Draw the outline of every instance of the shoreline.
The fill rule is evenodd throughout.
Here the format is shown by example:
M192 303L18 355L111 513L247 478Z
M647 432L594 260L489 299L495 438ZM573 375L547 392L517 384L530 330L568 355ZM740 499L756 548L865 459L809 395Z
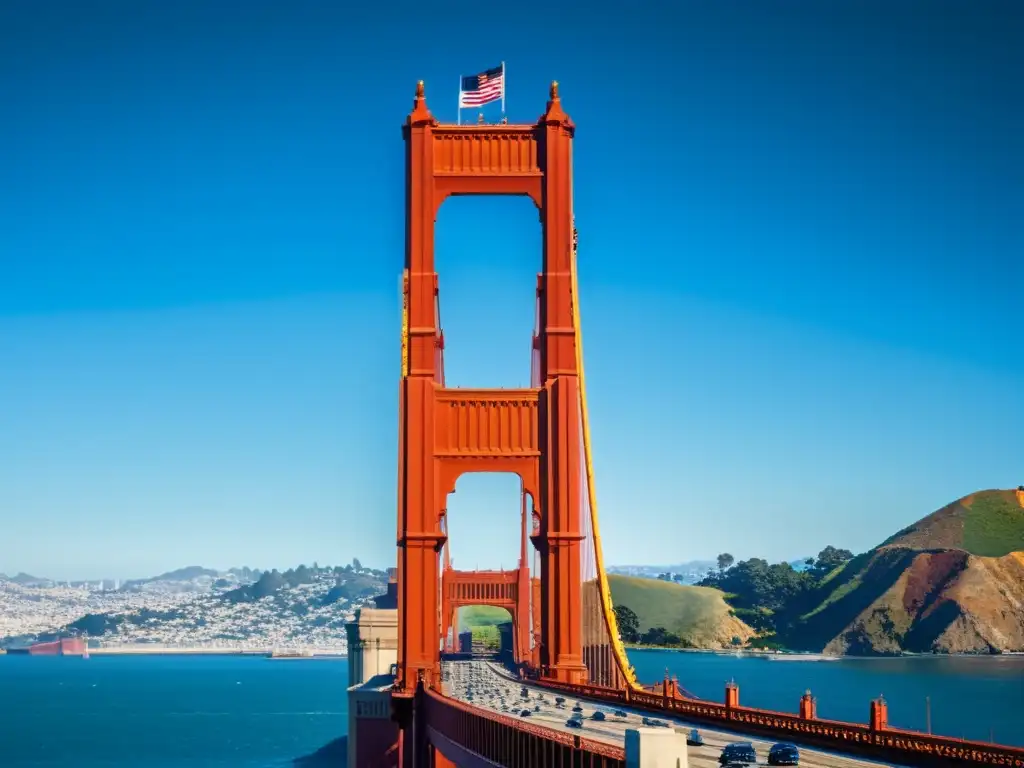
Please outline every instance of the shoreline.
M189 647L133 645L87 648L87 654L75 654L73 655L102 656L143 656L147 655L216 656L249 656L271 658L275 660L314 659L341 659L349 657L346 651L338 649L310 648L289 649L254 647L233 648L229 647ZM0 649L0 655L6 655L6 649ZM9 654L14 656L31 654Z
M980 658L987 659L1005 657L1017 657L1024 656L1024 651L1013 651L998 653L930 653L904 652L897 654L859 655L832 655L819 653L796 651L776 651L760 649L705 649L647 645L624 644L626 651L649 651L704 654L740 658L746 657L774 661L790 661L794 662L829 661L935 658Z
M96 647L88 649L89 656L168 655L243 656L256 656L280 659L347 658L347 653L338 649L304 648L294 649L284 649L257 647L232 648L228 647L181 647L165 646L149 647L144 645ZM282 653L290 655L274 656L275 653Z

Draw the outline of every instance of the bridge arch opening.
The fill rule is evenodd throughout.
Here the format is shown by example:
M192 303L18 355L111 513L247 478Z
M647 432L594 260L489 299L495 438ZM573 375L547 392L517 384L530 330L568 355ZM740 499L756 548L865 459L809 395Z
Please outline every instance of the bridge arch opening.
M461 571L500 570L515 570L519 564L522 527L522 481L518 475L505 472L469 473L460 475L455 484L455 492L448 495L445 516L448 539L448 559L452 566ZM527 496L527 518L531 517L532 504Z
M439 207L435 227L434 258L440 293L440 317L445 340L444 363L447 387L488 387L517 388L530 387L532 335L535 321L536 277L542 265L542 230L536 205L529 197L458 195L446 199Z
M532 505L529 496L524 494L522 477L510 472L460 474L455 485L456 491L448 496L445 514L446 545L441 554L441 645L443 653L461 653L468 640L463 634L468 630L474 634L478 655L488 643L491 653L506 652L510 661L527 662L532 652L536 621L530 571L533 547L529 540Z
M501 653L513 654L512 633L513 615L508 609L489 605L465 605L456 610L454 647L461 653L471 653L475 655L487 655Z

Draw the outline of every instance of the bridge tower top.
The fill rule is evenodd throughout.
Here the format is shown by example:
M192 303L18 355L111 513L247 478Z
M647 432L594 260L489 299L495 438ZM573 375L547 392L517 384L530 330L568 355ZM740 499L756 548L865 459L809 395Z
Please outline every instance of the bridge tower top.
M439 208L449 196L474 195L513 195L529 197L539 209L543 231L543 251L538 291L544 343L540 350L541 381L552 375L576 375L576 359L571 317L572 199L572 142L576 127L562 106L557 81L552 82L545 111L534 124L443 124L436 120L428 108L424 83L418 82L412 108L402 129L406 144L407 231L406 262L408 317L410 332L408 355L409 376L437 377L434 341L438 332L435 321L438 287L434 256L434 226Z

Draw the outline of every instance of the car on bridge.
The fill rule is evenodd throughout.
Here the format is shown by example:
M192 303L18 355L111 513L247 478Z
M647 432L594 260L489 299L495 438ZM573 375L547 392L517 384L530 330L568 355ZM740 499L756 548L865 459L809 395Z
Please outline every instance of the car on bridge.
M752 742L733 742L725 746L719 758L719 762L723 767L728 766L737 766L756 765L757 761L757 756Z
M565 723L565 727L576 728L582 728L583 724L581 720L574 718L569 718Z
M776 743L770 749L768 757L768 764L772 766L795 766L799 765L799 750L794 744L788 743Z
M704 740L699 730L694 728L689 731L686 740L688 746L693 746L697 747L704 746Z

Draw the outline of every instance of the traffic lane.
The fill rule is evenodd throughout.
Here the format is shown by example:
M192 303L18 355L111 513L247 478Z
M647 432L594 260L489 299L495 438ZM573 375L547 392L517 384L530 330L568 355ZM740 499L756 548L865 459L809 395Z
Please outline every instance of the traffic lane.
M626 719L611 717L602 722L584 719L580 728L570 728L566 724L570 711L551 708L534 713L521 719L563 732L582 735L597 741L623 746L626 729L643 727L641 717L634 714ZM734 736L705 729L699 729L704 740L703 747L688 746L688 763L695 768L712 768L719 765L718 758L727 743L750 740L759 756L759 763L765 764L770 747L773 743L741 736ZM801 765L811 768L853 768L875 764L853 758L825 754L801 749ZM488 702L479 702L474 699L473 704L507 716L517 716L515 711L501 712L500 707ZM584 705L584 718L588 717L594 710Z
M620 746L624 743L625 730L644 726L641 719L648 717L679 727L688 728L697 727L706 743L703 747L690 747L688 751L691 763L699 768L718 765L718 757L726 744L738 741L750 741L754 746L761 762L766 762L769 749L774 742L728 731L697 726L675 717L655 716L625 707L611 707L604 703L566 697L566 710L555 709L554 700L558 693L528 683L524 686L531 692L530 707L541 702L542 710L531 714L527 719L563 732L578 734ZM507 716L518 716L525 702L521 697L521 690L524 684L489 662L462 661L452 662L453 682L458 681L459 692L465 693L465 685L489 687L498 690L507 698L510 711L502 713L500 701L488 696L474 696L472 703ZM890 766L894 764L800 747L801 764L810 768L856 768L871 766ZM598 709L606 713L606 721L585 719L581 728L570 728L564 724L572 713L571 708L578 700L584 708L583 714L586 719ZM615 709L627 713L627 718L618 718L611 714ZM451 693L462 699L454 685ZM468 665L459 669L457 677L455 665Z

